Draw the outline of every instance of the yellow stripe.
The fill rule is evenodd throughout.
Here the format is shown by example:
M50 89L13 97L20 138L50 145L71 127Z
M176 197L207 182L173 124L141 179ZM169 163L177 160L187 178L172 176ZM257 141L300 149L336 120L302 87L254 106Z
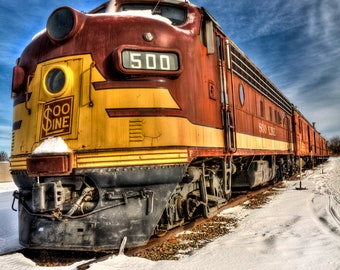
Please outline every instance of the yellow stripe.
M164 149L160 150L150 150L128 151L117 151L90 153L78 153L75 155L77 168L103 167L140 165L161 164L180 163L184 163L188 162L188 154L186 149ZM237 133L237 147L240 149L267 150L275 150L282 151L293 150L293 144L287 142L253 136L245 134ZM11 158L11 170L26 170L26 157Z
M107 152L95 153L81 153L76 155L77 168L100 167L106 167L128 165L142 165L159 164L180 163L184 163L188 162L188 154L186 149L167 149L163 150L154 150L132 151Z
M239 133L236 134L237 142L237 148L242 149L264 150L268 150L289 151L287 150L294 151L294 147L293 143L288 143L288 142L271 139L264 138L245 134Z
M118 109L143 108L158 108L177 109L181 109L171 95L168 89L156 88L128 88L126 89L110 89L109 96L107 93L109 92L104 91L103 93L107 98L110 97L105 105L109 108ZM102 93L98 93L99 96Z
M26 170L27 168L26 161L27 157L21 157L17 158L11 158L10 161L10 167L11 171L20 170Z
M80 153L76 154L76 167L81 168L102 167L138 165L164 164L183 163L188 162L188 154L186 149L167 149L163 150L154 150L132 151L124 151L92 153ZM20 170L26 170L27 168L26 161L27 157L21 157L19 158L12 158L10 162L11 162L11 171Z

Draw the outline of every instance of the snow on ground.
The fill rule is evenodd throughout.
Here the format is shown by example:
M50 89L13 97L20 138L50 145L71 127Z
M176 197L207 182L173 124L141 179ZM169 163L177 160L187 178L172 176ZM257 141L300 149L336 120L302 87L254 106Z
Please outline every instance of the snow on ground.
M239 226L231 233L219 238L197 251L192 256L185 256L177 261L150 261L142 258L122 256L114 256L108 260L92 265L90 269L94 270L119 269L156 269L184 269L188 270L213 269L307 269L311 270L324 269L340 269L340 158L331 158L326 164L304 174L302 185L307 190L295 190L299 185L299 181L290 181L285 183L285 187L267 204L261 208L253 210L238 206L227 210L221 214L239 219ZM16 213L11 210L11 195L12 191L0 191L0 253L18 248ZM76 269L76 264L66 267L37 267L33 262L16 253L11 255L0 256L1 269L21 270L26 269ZM0 184L0 190L4 189L4 184ZM7 186L6 190L14 189Z
M15 186L14 182L2 182L4 183L0 183L0 192L1 193L7 192L13 193L13 191L17 189L16 184ZM1 194L0 195L0 201L2 201L1 195ZM2 208L2 207L0 208L1 210Z
M13 182L6 182L4 183L0 183L0 254L6 252L16 250L21 248L18 242L18 223L17 212L12 211L11 206L13 199L12 195L13 191L17 188ZM0 257L0 264L1 266L2 257Z

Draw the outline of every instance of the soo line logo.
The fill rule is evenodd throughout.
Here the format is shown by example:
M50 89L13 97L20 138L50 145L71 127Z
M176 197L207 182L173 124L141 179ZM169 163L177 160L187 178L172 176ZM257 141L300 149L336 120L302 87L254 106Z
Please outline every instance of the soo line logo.
M44 104L42 117L41 130L41 139L49 136L57 135L70 134L72 130L72 121L73 101L73 97L69 97L67 98L61 99Z

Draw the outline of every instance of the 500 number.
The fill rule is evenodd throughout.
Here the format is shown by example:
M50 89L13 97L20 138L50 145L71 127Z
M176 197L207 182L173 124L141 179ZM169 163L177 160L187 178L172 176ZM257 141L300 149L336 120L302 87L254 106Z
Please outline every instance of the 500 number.
M142 58L142 54L140 53L132 53L130 54L131 62L131 67L134 68L139 69L143 69L143 66L145 66L145 69L154 69L167 70L171 70L170 65L170 57L167 55L162 55L158 56L159 60L155 54L151 54L149 53L145 54L144 59ZM159 64L159 66L157 66L157 61Z
M123 64L124 68L131 69L157 70L164 71L174 71L178 70L178 58L176 54L172 53L165 53L149 52L137 51L125 50L122 54Z

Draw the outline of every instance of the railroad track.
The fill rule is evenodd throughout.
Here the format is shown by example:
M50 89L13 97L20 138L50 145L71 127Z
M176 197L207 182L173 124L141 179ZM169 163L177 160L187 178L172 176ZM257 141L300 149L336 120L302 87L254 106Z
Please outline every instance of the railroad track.
M275 184L262 187L258 189L247 192L234 193L231 199L224 205L219 208L216 215L208 219L201 217L199 217L181 227L174 228L161 237L152 237L146 246L125 249L123 244L120 251L106 252L85 252L54 250L44 250L23 248L23 249L2 254L0 256L14 254L18 252L22 253L26 257L30 259L40 266L61 266L70 265L83 260L88 261L77 266L77 269L81 270L88 269L92 264L109 259L111 257L120 253L129 256L145 257L151 259L157 260L158 259L151 256L145 256L153 250L156 250L166 242L173 242L177 235L189 230L201 230L205 227L212 227L209 225L205 225L210 222L214 223L223 222L221 223L229 222L233 223L233 220L223 220L217 215L224 210L242 204L249 200L254 199L275 187L282 185L282 181ZM207 240L207 242L213 241L217 237L222 235L228 233L228 230L222 230L219 227L212 230L220 230L216 236L213 231L203 235L204 238L207 234L212 235L212 238ZM172 257L165 257L162 259L175 259Z

